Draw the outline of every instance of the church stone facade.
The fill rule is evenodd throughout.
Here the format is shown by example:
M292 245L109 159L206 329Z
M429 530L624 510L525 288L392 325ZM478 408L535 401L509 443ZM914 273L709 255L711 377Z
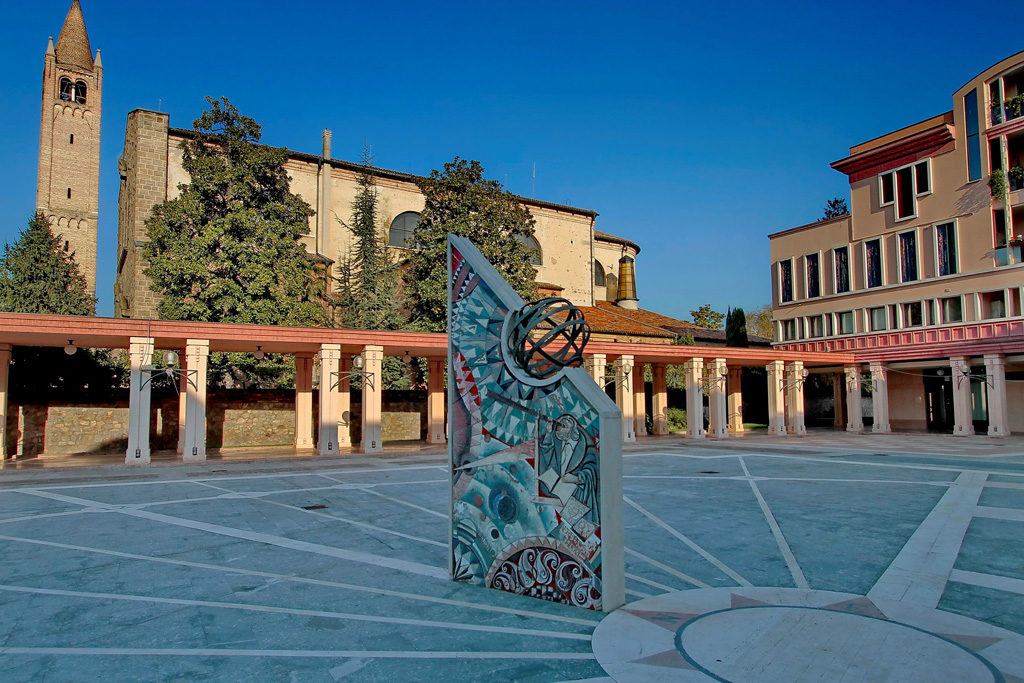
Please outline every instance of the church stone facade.
M55 234L61 236L86 279L90 293L96 295L97 234L101 107L103 83L103 70L98 49L93 56L80 4L74 0L67 15L56 44L50 39L44 58L38 175L36 208L48 219Z

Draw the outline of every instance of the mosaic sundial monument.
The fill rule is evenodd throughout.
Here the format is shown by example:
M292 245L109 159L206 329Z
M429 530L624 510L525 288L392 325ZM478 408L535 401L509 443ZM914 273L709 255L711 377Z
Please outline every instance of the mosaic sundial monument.
M621 418L618 408L582 367L582 352L590 333L578 309L560 298L526 304L469 241L449 234L448 380L449 458L451 478L451 579L596 610L611 611L624 603L621 436Z

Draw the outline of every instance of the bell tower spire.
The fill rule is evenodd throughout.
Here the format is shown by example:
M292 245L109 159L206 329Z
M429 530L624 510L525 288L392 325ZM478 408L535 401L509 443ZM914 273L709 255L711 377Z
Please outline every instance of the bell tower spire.
M96 278L99 162L103 68L98 59L94 61L80 0L73 0L55 45L51 38L44 55L40 146L36 206L49 220L54 233L61 236L86 279L91 294L95 294Z

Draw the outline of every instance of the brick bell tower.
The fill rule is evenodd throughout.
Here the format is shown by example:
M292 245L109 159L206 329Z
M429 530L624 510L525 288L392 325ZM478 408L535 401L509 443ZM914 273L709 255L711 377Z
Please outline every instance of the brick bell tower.
M40 148L36 207L49 219L53 231L66 242L87 281L89 292L95 295L96 285L98 194L102 81L103 70L99 51L93 56L79 0L73 0L55 46L51 36L44 58Z

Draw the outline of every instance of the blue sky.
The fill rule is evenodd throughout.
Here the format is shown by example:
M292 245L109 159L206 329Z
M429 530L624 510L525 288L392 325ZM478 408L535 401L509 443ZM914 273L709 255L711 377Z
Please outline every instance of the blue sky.
M98 314L111 315L117 223L117 164L129 110L162 107L174 126L188 127L204 108L203 95L224 96L264 125L264 142L316 154L322 128L332 128L334 157L357 160L364 141L372 145L378 166L425 175L457 155L482 161L489 175L517 193L531 195L531 170L537 164L535 197L599 211L598 229L632 239L643 247L637 263L640 306L685 319L699 305L756 307L769 301L768 233L818 219L827 198L849 195L846 178L828 166L852 145L950 109L952 92L983 69L1024 48L1019 33L1024 7L1020 2L873 2L585 3L259 2L158 3L82 0L92 46L102 50L105 70L102 135ZM70 1L19 3L2 0L0 42L4 47L5 93L0 99L0 241L14 242L35 206L42 59L48 35L57 36Z

